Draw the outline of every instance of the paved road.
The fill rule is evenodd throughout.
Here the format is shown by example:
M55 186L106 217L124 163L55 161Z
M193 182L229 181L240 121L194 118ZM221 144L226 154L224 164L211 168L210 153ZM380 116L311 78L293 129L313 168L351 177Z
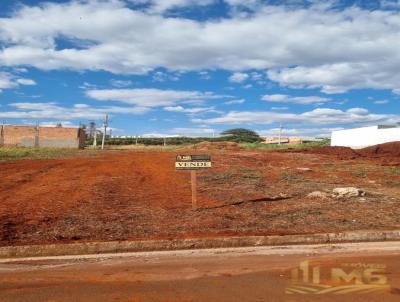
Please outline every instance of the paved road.
M153 302L230 301L364 301L400 301L400 242L376 243L270 247L203 250L170 252L137 253L110 255L55 257L17 260L6 259L0 260L0 301L24 302L39 301L113 301L130 302L149 301Z

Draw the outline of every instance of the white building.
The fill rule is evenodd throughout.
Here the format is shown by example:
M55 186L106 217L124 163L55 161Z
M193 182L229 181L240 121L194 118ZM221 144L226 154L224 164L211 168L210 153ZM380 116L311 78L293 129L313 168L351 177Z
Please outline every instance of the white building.
M331 146L342 146L354 148L362 148L374 145L390 142L396 141L400 141L400 127L396 126L378 125L376 126L365 127L359 128L351 129L335 131L332 132L331 142Z

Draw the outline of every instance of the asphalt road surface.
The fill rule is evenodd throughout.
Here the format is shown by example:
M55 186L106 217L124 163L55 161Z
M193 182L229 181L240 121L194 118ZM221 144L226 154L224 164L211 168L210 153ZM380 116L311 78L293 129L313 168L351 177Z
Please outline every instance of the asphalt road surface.
M268 301L400 301L400 242L292 246L223 249L123 254L15 259L0 259L0 302L62 301L71 302L75 301L168 302L184 302L199 301L203 302Z

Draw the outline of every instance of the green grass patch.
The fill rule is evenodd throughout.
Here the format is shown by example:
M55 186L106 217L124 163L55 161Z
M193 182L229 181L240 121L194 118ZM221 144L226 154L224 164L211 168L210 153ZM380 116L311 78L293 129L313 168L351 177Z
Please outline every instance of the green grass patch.
M324 169L332 169L336 167L337 166L333 163L323 163L322 166Z
M294 149L311 148L316 147L329 146L330 144L330 140L322 140L324 141L316 142L310 142L298 144L280 144L282 145L274 144L267 144L256 142L258 143L241 143L240 146L245 148L254 149L290 149L288 148Z
M239 171L238 176L242 178L249 179L258 179L262 178L262 174L259 171L255 170L247 169L243 169Z
M285 171L286 172L282 172L279 177L279 181L284 182L294 182L301 181L302 179L302 177L293 173Z
M384 171L386 172L384 173L391 175L400 176L400 167L386 167Z
M0 147L0 161L4 161L26 159L50 159L66 157L71 156L75 156L79 154L89 154L97 151L94 150L80 150L74 149L52 148L38 148L16 147Z

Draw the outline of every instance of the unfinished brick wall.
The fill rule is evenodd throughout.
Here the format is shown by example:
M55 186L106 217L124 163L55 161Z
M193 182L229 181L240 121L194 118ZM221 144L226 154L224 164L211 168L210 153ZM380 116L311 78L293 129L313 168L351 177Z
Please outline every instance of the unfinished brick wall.
M29 126L19 126L5 125L0 127L0 145L7 146L41 147L71 148L83 148L85 141L85 134L82 129L74 128L39 127Z
M37 131L35 127L16 126L12 126L6 125L7 126L2 126L3 130L3 136L2 140L4 146L16 146L35 147L35 140Z

